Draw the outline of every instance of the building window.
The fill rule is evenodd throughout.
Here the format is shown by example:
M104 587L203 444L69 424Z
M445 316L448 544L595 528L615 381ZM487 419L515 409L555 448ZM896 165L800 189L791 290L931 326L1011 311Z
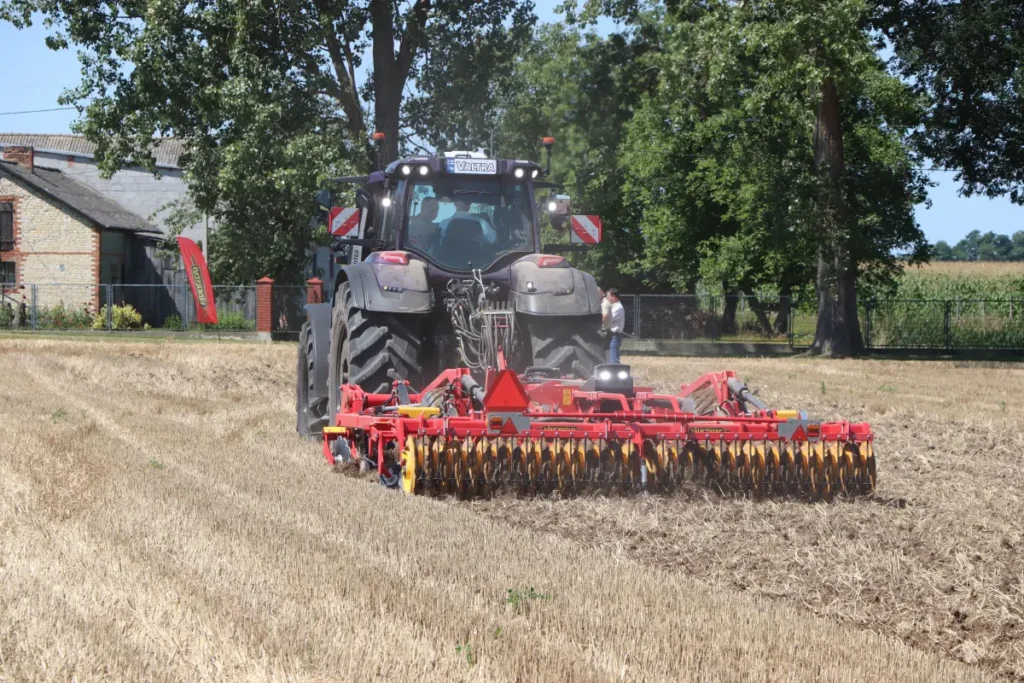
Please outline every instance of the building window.
M12 261L0 262L0 289L12 289L16 284L16 263Z
M13 204L8 202L0 202L0 251L14 251L14 213Z

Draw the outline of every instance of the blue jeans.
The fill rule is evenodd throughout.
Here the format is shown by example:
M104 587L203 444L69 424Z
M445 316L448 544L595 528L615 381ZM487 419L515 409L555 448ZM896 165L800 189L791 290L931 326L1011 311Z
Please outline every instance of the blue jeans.
M621 362L620 357L620 351L623 334L621 333L612 333L611 335L608 356L608 362L614 364L618 364Z

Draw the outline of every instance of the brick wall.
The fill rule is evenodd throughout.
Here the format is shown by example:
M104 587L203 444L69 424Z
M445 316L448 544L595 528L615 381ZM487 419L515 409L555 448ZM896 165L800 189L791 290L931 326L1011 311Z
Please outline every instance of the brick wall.
M15 251L6 253L3 260L16 260L18 284L39 284L37 306L48 307L61 303L68 307L81 308L88 306L94 310L97 303L97 275L99 267L99 233L66 212L56 204L33 193L6 177L0 177L0 201L9 201L15 204Z

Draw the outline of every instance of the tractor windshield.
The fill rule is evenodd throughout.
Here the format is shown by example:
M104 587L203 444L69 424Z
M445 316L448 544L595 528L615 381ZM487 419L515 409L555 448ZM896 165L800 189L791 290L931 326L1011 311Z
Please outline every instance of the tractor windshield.
M438 265L456 271L486 268L500 256L509 252L533 252L532 216L527 183L490 178L486 179L444 176L414 182L409 195L404 240L405 247L422 254Z

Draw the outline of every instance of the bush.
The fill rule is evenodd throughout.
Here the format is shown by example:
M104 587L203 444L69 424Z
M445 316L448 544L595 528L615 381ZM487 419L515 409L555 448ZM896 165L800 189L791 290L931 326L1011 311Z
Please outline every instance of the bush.
M163 323L162 327L165 329L169 329L182 330L182 321L181 317L176 314L171 314L166 317Z
M13 307L10 308L6 305L0 304L0 327L11 327L14 318Z
M93 319L87 309L78 310L67 307L61 302L52 307L39 309L37 313L38 327L46 329L88 329Z
M129 304L124 304L120 305L115 305L112 310L111 321L111 326L113 330L132 330L141 329L143 326L142 316L134 307ZM93 320L92 327L98 330L106 328L107 320L107 307L103 306Z
M206 324L195 324L196 329L223 330L255 330L255 321L246 318L245 314L239 311L220 311L218 314L218 322L216 325Z

